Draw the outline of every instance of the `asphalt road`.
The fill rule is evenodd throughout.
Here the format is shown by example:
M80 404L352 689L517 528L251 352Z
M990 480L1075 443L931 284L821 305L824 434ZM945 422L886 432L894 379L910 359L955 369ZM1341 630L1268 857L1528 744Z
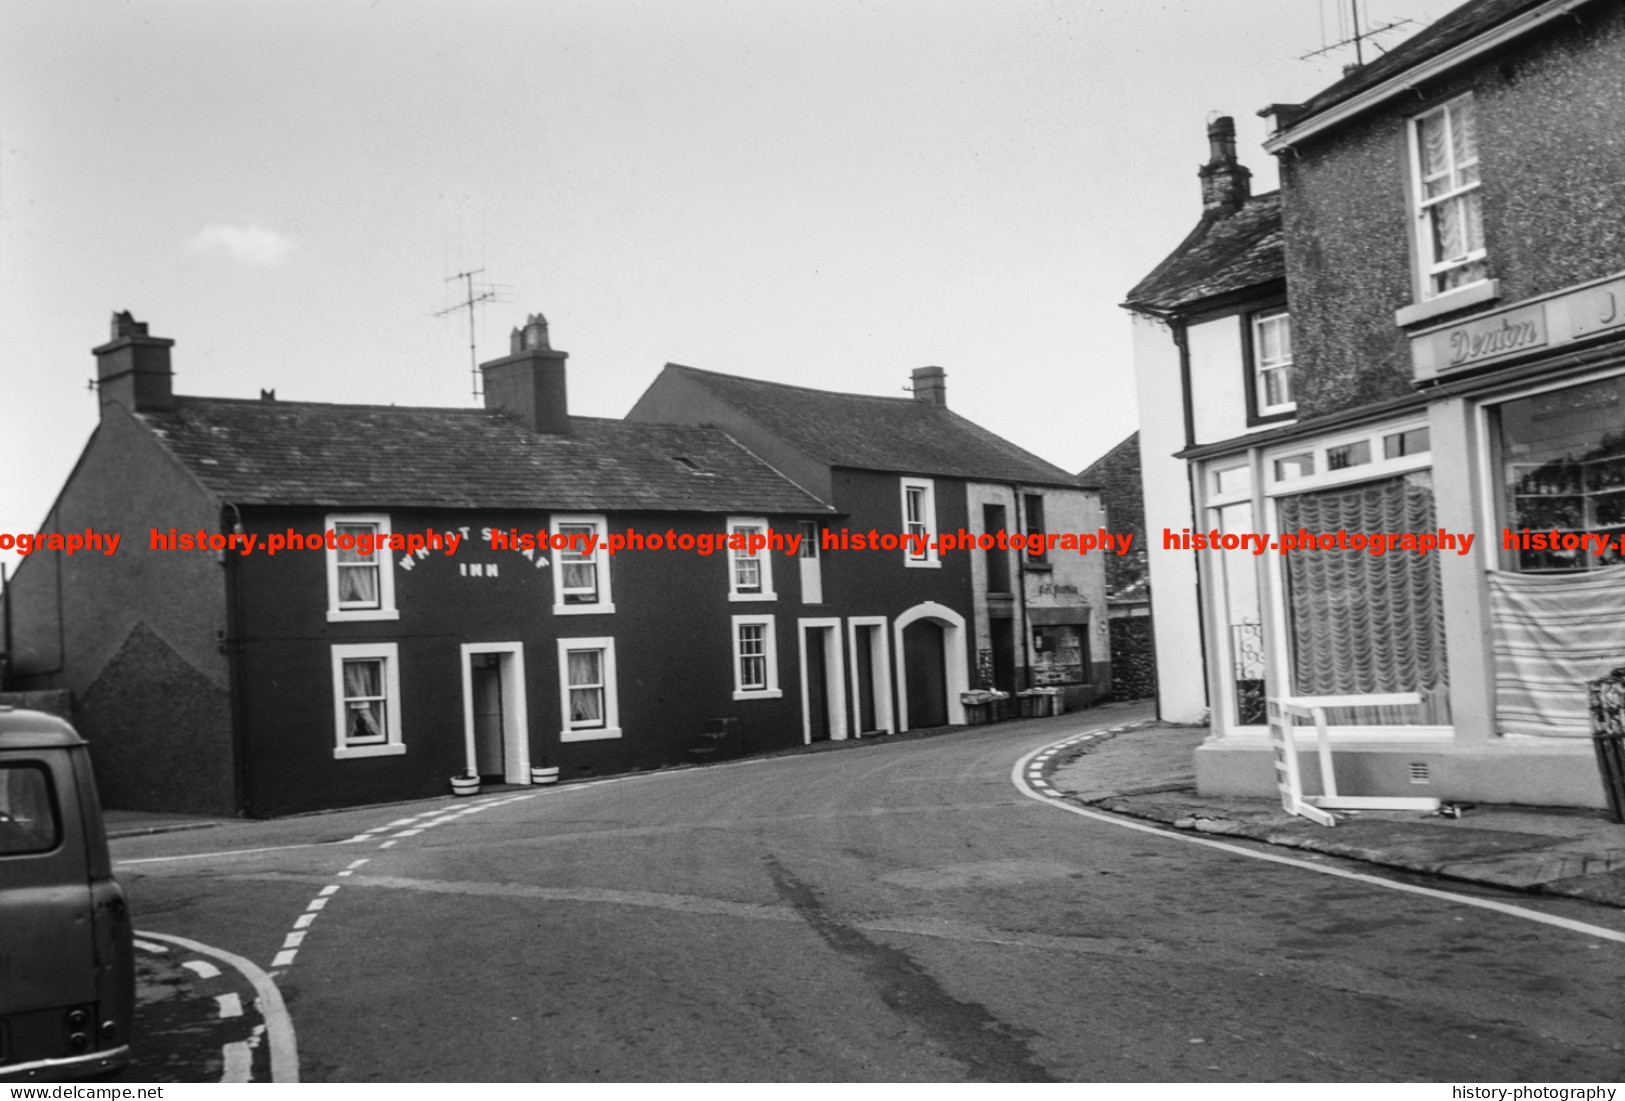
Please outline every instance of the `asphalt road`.
M275 981L297 1036L299 1074L304 1081L501 1080L1212 1080L1617 1081L1625 1077L1622 945L1507 915L1281 866L1069 815L1020 793L1010 769L1026 752L1125 715L1108 711L959 731L932 738L558 788L532 789L114 842L139 929L189 939L253 962ZM188 1029L186 1054L159 1030L126 1078L219 1080L228 1060ZM1503 895L1520 905L1622 930L1619 910ZM254 1077L271 1076L274 1033L257 1026L250 1039ZM247 993L248 1022L220 1022L238 1037L262 1007Z

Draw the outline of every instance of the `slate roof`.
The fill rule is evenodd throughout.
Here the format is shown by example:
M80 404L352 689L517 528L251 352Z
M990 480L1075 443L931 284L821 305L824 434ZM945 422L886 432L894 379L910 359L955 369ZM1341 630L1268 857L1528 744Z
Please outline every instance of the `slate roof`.
M1286 278L1279 191L1253 197L1235 212L1206 213L1191 234L1126 296L1125 306L1171 312L1209 298Z
M733 376L670 363L664 369L681 373L718 398L807 455L831 466L922 475L937 475L979 480L1082 488L1074 476L942 406L920 400L834 392Z
M1382 55L1312 97L1291 116L1293 126L1348 99L1416 65L1445 52L1511 19L1525 11L1541 6L1547 0L1472 0L1456 8Z
M719 429L700 426L654 425L572 416L570 435L537 434L508 416L479 409L407 407L226 399L177 396L174 410L138 415L187 469L222 500L240 504L399 507L460 507L611 511L829 513L831 508L789 481Z

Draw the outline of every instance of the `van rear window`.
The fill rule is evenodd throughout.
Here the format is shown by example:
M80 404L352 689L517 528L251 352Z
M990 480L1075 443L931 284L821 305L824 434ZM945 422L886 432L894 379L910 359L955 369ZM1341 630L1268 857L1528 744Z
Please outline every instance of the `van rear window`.
M36 764L0 765L0 858L48 851L56 847L60 839L60 825L53 797L51 777L45 768Z

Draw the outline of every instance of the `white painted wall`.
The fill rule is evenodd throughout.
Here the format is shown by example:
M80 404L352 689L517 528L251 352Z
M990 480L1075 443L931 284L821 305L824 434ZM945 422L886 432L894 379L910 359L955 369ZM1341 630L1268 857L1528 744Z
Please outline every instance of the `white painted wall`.
M1246 421L1246 376L1243 369L1242 315L1230 316L1189 326L1187 333L1196 444L1210 443L1241 436L1249 430Z
M1207 709L1198 604L1195 556L1189 551L1161 549L1163 528L1177 532L1193 523L1186 461L1172 457L1185 446L1182 390L1178 350L1167 325L1135 313L1132 319L1141 440L1142 473L1158 674L1159 715L1167 721L1188 723L1201 721Z

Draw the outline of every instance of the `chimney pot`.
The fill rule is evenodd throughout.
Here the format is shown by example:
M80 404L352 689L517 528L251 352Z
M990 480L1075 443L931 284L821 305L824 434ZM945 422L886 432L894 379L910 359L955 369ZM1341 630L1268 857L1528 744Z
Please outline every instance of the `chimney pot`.
M914 400L944 407L947 407L946 390L946 372L941 366L929 366L912 369L912 392Z
M175 340L149 336L147 324L135 320L129 311L120 311L112 315L111 341L92 350L98 365L97 385L102 405L117 404L132 412L166 411L174 407L170 350Z

